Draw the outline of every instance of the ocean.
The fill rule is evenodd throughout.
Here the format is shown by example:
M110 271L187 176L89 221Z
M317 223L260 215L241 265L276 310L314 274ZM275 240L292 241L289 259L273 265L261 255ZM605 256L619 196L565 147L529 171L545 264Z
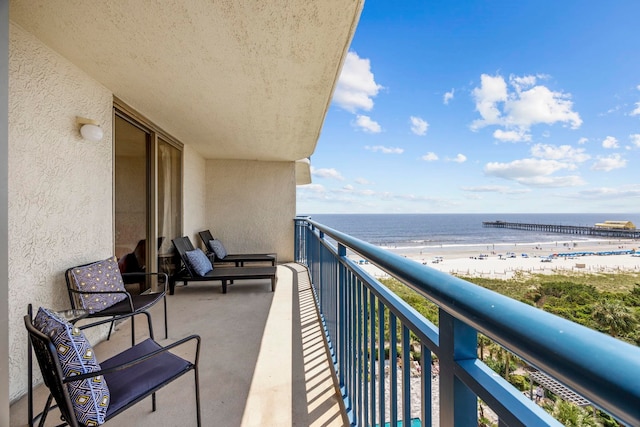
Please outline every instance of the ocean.
M454 247L459 246L526 243L526 244L564 242L596 241L611 240L592 236L585 236L495 228L483 228L482 221L499 221L582 226L592 226L596 223L608 220L621 220L630 221L640 228L640 214L492 214L309 214L312 220L378 246L398 248L437 247Z

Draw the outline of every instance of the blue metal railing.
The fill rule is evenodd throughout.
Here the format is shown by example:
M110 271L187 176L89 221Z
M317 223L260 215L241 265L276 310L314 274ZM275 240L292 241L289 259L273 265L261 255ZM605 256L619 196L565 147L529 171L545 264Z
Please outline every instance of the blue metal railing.
M498 417L500 426L561 425L539 406L486 366L477 356L477 336L480 331L534 367L553 377L623 423L640 426L640 349L606 335L394 254L313 221L306 216L295 219L295 259L308 267L348 416L354 426L432 425L432 413L438 417L441 426L478 426L478 399L482 400ZM347 257L347 249L354 252L439 306L439 328L434 325ZM432 409L432 352L439 362L439 405ZM418 380L411 382L412 370L409 353L417 347L421 349Z

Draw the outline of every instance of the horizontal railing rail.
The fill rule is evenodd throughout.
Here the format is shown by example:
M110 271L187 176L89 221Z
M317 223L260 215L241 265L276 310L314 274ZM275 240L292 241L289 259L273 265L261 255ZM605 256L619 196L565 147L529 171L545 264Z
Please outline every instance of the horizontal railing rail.
M347 412L353 425L411 425L410 420L420 420L418 425L431 426L437 416L442 426L478 426L478 399L497 415L499 425L561 425L538 405L494 372L477 357L478 333L482 333L539 370L554 378L624 424L640 426L640 348L400 256L318 223L307 217L297 217L295 239L296 260L308 267ZM355 253L437 305L440 309L437 327L346 256L348 251ZM409 359L418 347L419 363L414 366ZM439 373L432 371L432 353L437 357ZM432 405L435 394L440 400ZM438 394L431 388L438 387Z

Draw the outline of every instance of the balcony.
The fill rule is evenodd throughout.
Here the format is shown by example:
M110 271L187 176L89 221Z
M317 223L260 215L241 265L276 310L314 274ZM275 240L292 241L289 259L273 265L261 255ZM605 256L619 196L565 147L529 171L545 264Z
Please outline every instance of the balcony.
M270 292L269 280L239 282L230 287L227 294L221 294L219 283L191 283L186 287L177 286L175 295L168 297L169 340L163 340L163 313L159 303L152 311L156 339L165 344L191 334L201 334L200 383L203 426L340 426L345 425L337 394L306 268L297 264L283 264L278 267L278 282L275 293ZM151 399L146 399L112 420L105 425L150 426L196 426L193 375L187 375L157 392L158 411L151 413ZM113 338L94 346L99 361L107 358L131 345L129 324L121 324ZM27 399L23 398L11 406L11 427L27 426ZM34 389L34 411L39 413L47 397L45 386ZM47 416L46 426L60 425L59 412L54 410ZM147 336L144 320L136 323L137 335L142 339ZM39 370L34 359L34 371Z
M227 295L219 293L219 285L200 283L178 288L169 301L171 340L194 333L202 335L201 365L202 425L309 425L406 425L477 426L479 400L495 415L494 424L514 426L560 425L528 396L514 388L477 358L478 333L482 333L547 375L542 378L577 393L594 407L610 414L624 424L640 426L640 390L636 381L640 368L640 349L534 308L392 254L306 218L296 218L296 261L278 266L278 285L275 293L269 292L269 284L256 281L233 285ZM150 413L150 403L143 402L121 415L129 425L150 426L195 425L192 381L188 376L158 392L158 411ZM440 306L438 329L346 257L347 250L354 251ZM121 324L121 331L110 341L95 346L100 359L127 346L129 328ZM12 406L12 426L25 426L27 404L24 399ZM424 369L414 370L408 361L417 344L420 349L419 363ZM42 386L36 390L36 411L46 398ZM439 359L439 373L431 369L433 354ZM155 308L154 322L162 322L160 310ZM48 420L53 426L55 415Z

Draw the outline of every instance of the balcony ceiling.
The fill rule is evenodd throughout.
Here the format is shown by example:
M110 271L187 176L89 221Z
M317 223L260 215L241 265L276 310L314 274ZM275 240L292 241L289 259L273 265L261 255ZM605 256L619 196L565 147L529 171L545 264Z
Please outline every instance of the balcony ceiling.
M113 92L117 96L180 141L190 145L207 159L239 159L281 161L293 161L310 156L315 148L339 72L358 21L364 0L298 0L276 1L235 0L97 1L75 0L10 0L10 18Z

